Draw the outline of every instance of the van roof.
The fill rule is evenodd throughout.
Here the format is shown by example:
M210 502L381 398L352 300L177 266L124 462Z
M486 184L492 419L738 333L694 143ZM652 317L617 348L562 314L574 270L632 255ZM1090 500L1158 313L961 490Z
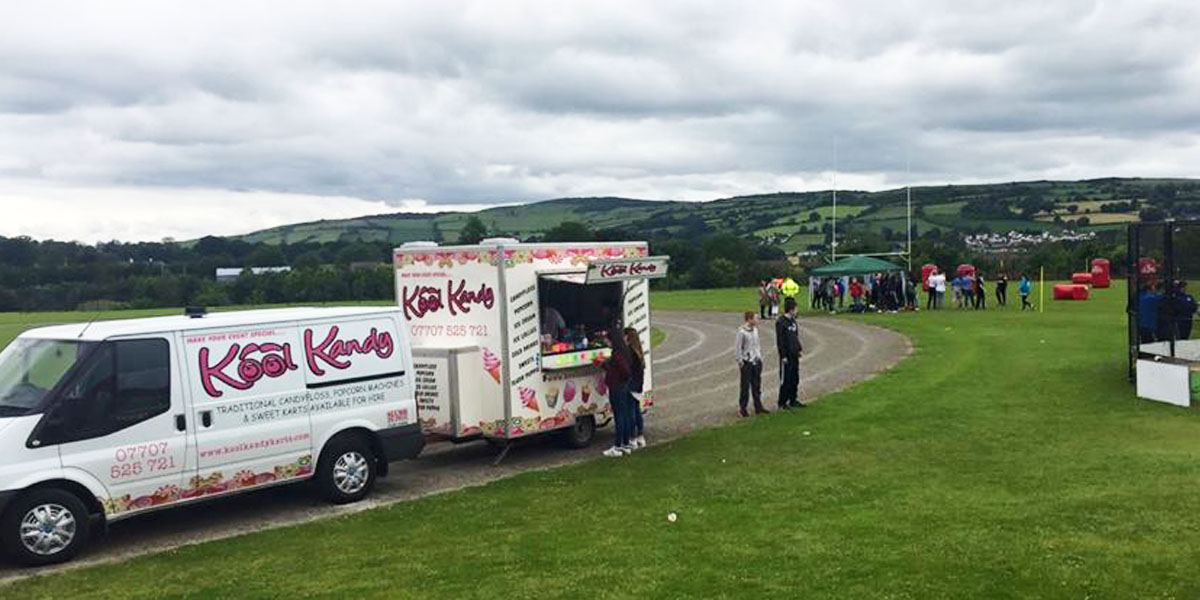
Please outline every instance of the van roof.
M23 332L19 337L45 339L76 339L86 341L100 341L113 337L243 326L252 326L295 321L383 314L398 311L396 307L294 307L287 308L233 311L209 313L199 318L190 318L183 315L99 321L88 324L84 322L42 327Z

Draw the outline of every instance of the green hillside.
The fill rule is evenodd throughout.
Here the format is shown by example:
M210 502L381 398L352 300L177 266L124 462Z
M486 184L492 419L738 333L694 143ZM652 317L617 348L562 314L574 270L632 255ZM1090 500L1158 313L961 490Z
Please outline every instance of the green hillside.
M1080 181L1045 181L913 187L913 236L939 236L944 234L1019 231L1031 232L1067 228L1100 230L1144 217L1159 218L1200 214L1200 180L1172 179L1110 178ZM831 191L742 196L703 202L652 201L610 197L560 199L474 212L491 232L531 240L562 222L583 222L594 230L610 230L647 239L701 235L712 232L730 232L792 253L824 246L831 225ZM421 239L452 243L472 213L411 214L399 213L283 226L240 236L241 241L285 244L366 241L398 244ZM901 188L876 192L838 191L838 232L848 236L871 236L896 244L906 237L905 190Z

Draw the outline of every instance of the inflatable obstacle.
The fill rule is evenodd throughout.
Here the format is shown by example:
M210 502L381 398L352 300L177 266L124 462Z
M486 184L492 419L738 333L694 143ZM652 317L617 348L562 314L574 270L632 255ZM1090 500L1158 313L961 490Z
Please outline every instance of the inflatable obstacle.
M1087 300L1089 296L1089 289L1088 285L1071 283L1073 284L1055 284L1053 287L1053 300Z

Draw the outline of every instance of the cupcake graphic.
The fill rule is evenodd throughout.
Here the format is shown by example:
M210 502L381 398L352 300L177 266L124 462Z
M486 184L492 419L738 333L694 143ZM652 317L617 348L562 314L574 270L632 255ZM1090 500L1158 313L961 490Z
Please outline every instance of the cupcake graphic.
M522 405L526 408L540 412L540 407L537 401L536 392L530 388L520 387L519 389Z
M482 353L482 357L484 368L498 384L501 383L501 372L500 374L501 363L500 359L488 349L484 348Z
M572 381L567 381L563 390L563 400L564 404L568 404L574 400L576 393L576 384ZM550 408L555 408L552 404Z

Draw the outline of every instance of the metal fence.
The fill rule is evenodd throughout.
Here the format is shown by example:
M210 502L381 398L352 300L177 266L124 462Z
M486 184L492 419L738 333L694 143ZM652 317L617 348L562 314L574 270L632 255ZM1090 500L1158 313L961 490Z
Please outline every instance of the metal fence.
M1194 285L1200 277L1200 221L1131 224L1128 228L1128 287L1127 312L1128 316L1129 376L1132 382L1136 378L1135 363L1139 358L1188 364L1200 364L1200 340L1193 328L1197 308Z

